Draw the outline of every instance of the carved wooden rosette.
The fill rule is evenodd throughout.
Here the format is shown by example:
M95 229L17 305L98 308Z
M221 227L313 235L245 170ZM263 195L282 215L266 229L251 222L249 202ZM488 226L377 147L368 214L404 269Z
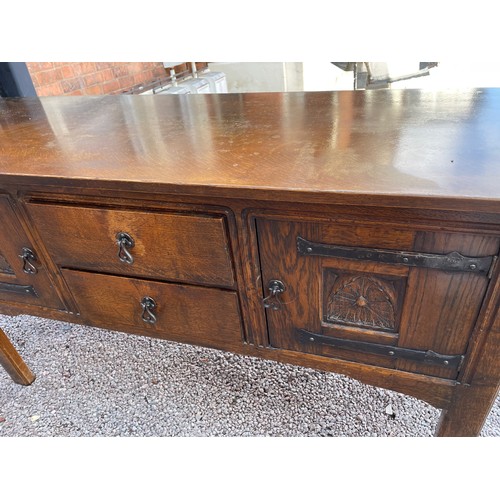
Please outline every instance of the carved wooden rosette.
M325 295L323 320L328 323L351 325L356 327L396 332L398 327L404 278L385 276L361 273L347 273L337 270L327 269L325 273Z

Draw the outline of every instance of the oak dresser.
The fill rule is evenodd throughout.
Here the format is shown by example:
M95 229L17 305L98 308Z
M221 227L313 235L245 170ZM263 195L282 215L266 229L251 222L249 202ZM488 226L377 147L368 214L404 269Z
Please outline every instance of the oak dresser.
M389 90L293 93L25 98L0 100L0 314L27 314L215 348L344 374L370 384L411 395L443 410L436 434L443 436L473 436L479 433L498 392L500 377L500 287L498 258L500 242L500 88L453 91ZM0 361L16 382L28 384L35 378L6 336L0 330Z

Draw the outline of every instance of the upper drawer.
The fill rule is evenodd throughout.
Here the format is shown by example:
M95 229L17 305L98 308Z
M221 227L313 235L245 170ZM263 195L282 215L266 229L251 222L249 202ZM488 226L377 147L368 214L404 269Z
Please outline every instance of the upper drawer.
M91 270L116 274L229 287L234 287L234 278L228 239L223 215L208 216L188 214L151 212L131 210L105 209L34 203L28 203L28 210L43 241L56 264L62 267Z

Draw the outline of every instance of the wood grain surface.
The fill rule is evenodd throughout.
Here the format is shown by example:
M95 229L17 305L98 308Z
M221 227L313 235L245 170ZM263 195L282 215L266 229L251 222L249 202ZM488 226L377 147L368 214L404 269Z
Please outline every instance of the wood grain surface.
M233 268L224 219L220 216L154 212L145 210L124 210L29 203L28 210L41 237L56 264L65 267L126 275L230 287L234 285ZM132 263L122 262L118 256L117 233L126 232L133 240L134 246L128 250L133 259Z
M266 199L323 202L327 199L393 206L419 203L427 206L497 211L500 188L500 89L472 89L460 91L382 90L366 92L318 92L152 96L54 97L36 99L4 99L0 101L0 177L9 174L19 182L42 176L45 183L85 186L110 187L127 184L141 190Z
M242 343L242 332L238 301L236 292L195 286L164 283L84 272L63 270L63 275L73 293L81 315L87 324L160 338L182 341L207 346L229 349ZM157 305L152 311L158 320L152 325L142 320L143 310L140 301L145 297L151 297Z
M370 261L297 254L297 237L331 245L441 254L456 251L470 257L500 255L500 89L474 89L458 91L395 91L228 94L177 96L124 96L0 99L0 256L0 313L28 314L211 347L346 374L364 382L418 397L445 410L437 435L477 435L498 392L500 341L500 265L486 273L455 272ZM465 357L458 369L333 347L331 337ZM15 380L29 384L30 376L5 336L0 337L0 359ZM133 264L119 262L117 232L127 232L134 238ZM277 309L264 308L270 280L282 280L286 286ZM23 274L19 248L28 246L37 254L37 274ZM296 335L297 328L328 337L329 342L306 342ZM11 285L31 286L38 292L14 301ZM151 315L140 304L147 297L154 298L157 322L144 322Z

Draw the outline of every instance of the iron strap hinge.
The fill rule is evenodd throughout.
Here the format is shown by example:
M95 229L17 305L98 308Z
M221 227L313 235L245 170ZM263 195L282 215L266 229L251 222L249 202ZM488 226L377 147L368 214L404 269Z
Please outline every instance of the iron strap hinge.
M298 339L302 344L315 344L326 345L338 348L351 350L359 352L389 356L395 359L405 359L448 368L459 369L464 358L464 355L443 355L430 350L425 351L386 345L333 337L312 333L303 329L297 329L296 332Z
M23 285L1 282L0 283L0 292L5 292L18 294L23 295L28 295L38 297L37 293L33 287L29 285Z
M436 254L402 251L387 250L368 248L340 246L311 242L299 236L297 238L297 250L300 255L307 256L313 256L336 257L348 259L373 261L382 263L406 265L406 266L436 269L444 271L466 272L470 272L488 275L490 271L494 257L492 256L480 257L467 257L457 252L453 252L446 254Z

